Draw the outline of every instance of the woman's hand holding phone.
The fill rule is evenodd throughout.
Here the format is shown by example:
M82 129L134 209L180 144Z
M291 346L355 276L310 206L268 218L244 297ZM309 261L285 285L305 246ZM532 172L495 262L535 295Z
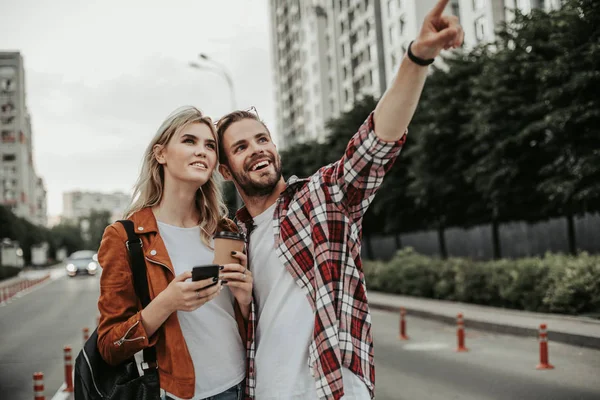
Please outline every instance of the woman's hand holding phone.
M193 311L197 309L201 306L215 298L220 292L222 288L221 284L216 277L197 281L185 281L192 278L192 271L187 271L175 277L170 283L165 291L165 295L168 299L168 304L170 304L174 311Z

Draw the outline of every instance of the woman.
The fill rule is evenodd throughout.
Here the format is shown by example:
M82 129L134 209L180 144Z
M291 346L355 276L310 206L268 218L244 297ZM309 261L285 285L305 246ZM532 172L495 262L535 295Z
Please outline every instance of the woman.
M101 315L98 331L98 347L104 359L111 365L118 365L146 347L156 346L160 384L169 399L241 399L245 374L245 346L244 319L248 318L252 289L252 275L246 268L246 256L240 253L234 255L241 263L223 265L217 284L211 279L191 282L191 271L194 266L211 264L213 259L211 244L214 232L235 226L226 216L227 210L222 201L215 173L218 157L217 136L211 120L192 106L176 112L165 120L145 152L141 174L136 184L132 204L127 213L143 243L151 303L139 312L125 242L127 238L124 228L118 223L111 224L105 231L98 254L100 264L103 268L100 285L101 292L98 304Z

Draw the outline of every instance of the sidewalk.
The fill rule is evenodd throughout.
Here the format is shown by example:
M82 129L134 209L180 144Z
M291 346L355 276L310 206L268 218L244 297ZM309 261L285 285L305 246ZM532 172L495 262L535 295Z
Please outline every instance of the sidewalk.
M539 325L543 323L547 324L549 340L585 347L600 349L600 320L556 314L537 313L476 305L470 304L389 294L380 292L368 291L368 297L370 308L397 312L401 306L406 309L407 317L414 316L436 320L455 325L457 313L463 313L466 327L486 331L537 338Z

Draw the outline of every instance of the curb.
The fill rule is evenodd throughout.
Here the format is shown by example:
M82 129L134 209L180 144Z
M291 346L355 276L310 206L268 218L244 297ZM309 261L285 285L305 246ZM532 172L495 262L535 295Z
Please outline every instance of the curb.
M470 319L466 319L465 323L468 327L479 330L496 333L535 338L539 337L537 327L529 328L511 325L502 325L489 322ZM588 348L596 349L600 350L600 338L562 332L548 331L548 339L556 342ZM409 308L406 308L407 314L423 318L437 321L451 325L456 325L456 317L438 313ZM401 310L399 307L393 306L386 304L369 301L369 308L397 313Z

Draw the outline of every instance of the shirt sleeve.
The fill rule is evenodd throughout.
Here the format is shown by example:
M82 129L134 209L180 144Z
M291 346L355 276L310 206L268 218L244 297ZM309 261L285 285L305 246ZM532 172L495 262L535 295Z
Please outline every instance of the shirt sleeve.
M356 220L363 216L382 182L385 175L390 169L401 150L406 140L406 131L398 141L389 142L381 139L375 134L374 112L372 112L355 135L351 138L341 159L328 166L324 167L320 170L323 182L330 194L332 201L348 211L351 217Z

